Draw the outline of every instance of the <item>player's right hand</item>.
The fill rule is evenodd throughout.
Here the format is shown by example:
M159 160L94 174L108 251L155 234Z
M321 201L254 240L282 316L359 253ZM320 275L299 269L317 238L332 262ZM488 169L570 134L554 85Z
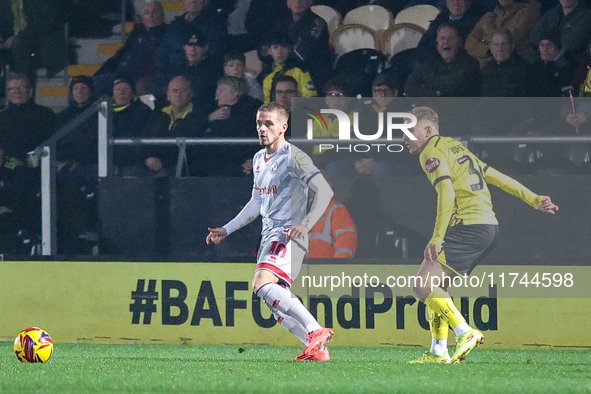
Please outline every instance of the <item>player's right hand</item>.
M228 235L225 229L223 228L208 228L209 233L206 238L206 244L210 244L211 241L217 245L221 243Z
M428 261L429 262L433 262L437 261L438 256L442 248L443 247L430 243L428 243L424 251L424 259Z
M542 202L540 204L537 209L542 211L546 213L555 214L559 209L559 207L550 200L552 199L548 196L543 196Z

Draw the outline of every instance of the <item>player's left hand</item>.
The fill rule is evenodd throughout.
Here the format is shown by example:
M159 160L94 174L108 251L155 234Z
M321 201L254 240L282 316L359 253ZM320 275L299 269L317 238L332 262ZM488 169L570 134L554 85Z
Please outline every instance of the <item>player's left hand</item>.
M544 196L541 203L540 204L537 209L547 213L554 214L559 210L559 207L550 200L552 199L548 196Z
M289 228L287 232L287 238L288 240L293 239L298 239L303 237L308 234L310 230L305 225L301 224L300 225L296 225Z
M431 243L429 243L426 247L424 251L424 259L428 261L429 262L433 262L437 261L438 256L441 251L442 247Z

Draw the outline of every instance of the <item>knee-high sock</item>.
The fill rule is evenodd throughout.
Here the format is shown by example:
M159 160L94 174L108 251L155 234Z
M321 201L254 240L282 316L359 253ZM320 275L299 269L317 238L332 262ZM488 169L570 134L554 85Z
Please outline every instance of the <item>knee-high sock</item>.
M273 314L278 323L279 323L289 332L293 334L307 347L309 343L307 336L308 332L304 326L294 318L283 313L277 310L273 310ZM271 306L265 302L266 305L272 310Z
M293 318L304 327L307 333L317 330L321 327L316 320L311 314L297 298L293 296L289 290L279 285L272 282L266 282L259 286L255 291L258 296L265 301L273 313L278 311L288 316Z
M430 351L435 354L441 356L447 351L448 341L448 335L449 327L448 323L443 320L434 310L429 307L427 307L428 312L430 329L432 337Z
M465 320L452 301L448 293L439 287L435 287L425 300L425 304L437 314L447 323L454 329L455 328L462 323L465 323Z
M440 340L447 340L448 338L449 324L445 321L431 308L427 307L429 319L430 330L432 338Z

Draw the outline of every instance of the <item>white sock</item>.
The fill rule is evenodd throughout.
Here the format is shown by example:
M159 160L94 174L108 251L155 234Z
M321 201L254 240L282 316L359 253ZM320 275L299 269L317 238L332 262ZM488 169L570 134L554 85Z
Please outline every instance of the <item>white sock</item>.
M430 351L431 352L439 356L440 356L444 355L448 348L447 339L440 339L432 338L432 341Z
M461 323L453 329L457 337L458 337L467 332L471 330L471 328L468 324L468 323L464 321L464 322Z
M265 301L273 313L276 311L282 312L283 314L293 318L304 327L307 332L308 333L316 330L322 328L311 314L297 298L293 296L289 290L279 285L272 282L265 282L255 290L255 294Z
M307 332L304 326L295 319L279 311L275 310L273 314L278 323L279 323L288 331L293 334L307 347L309 343L307 336Z

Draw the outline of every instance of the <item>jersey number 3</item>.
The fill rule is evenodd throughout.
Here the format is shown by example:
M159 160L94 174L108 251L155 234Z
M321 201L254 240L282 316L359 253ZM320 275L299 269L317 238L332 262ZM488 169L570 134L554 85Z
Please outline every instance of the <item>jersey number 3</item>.
M468 161L468 170L469 174L476 175L478 178L478 183L472 184L470 186L472 191L476 191L484 189L484 178L481 172L480 167L477 162L478 169L475 168L473 160L467 154L457 159L457 161L460 165Z

